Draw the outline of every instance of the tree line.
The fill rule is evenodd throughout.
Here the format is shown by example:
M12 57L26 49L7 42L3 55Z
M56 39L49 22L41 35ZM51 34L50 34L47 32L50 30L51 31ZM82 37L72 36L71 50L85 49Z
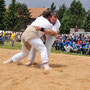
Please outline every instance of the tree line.
M7 7L5 7L5 1L4 0L0 0L0 30L15 31L13 32L20 31L24 31L24 29L28 26L26 25L30 24L31 19L31 15L29 14L31 14L29 10L28 9L27 5L25 4L16 2L16 0L12 0L12 2L7 9Z
M65 4L63 4L58 8L60 9L56 10L56 7L54 3L52 3L50 9L52 12L55 11L58 13L58 18L60 21L61 22L60 33L70 33L70 28L75 28L77 26L79 28L84 28L86 32L87 31L90 32L90 11L89 9L87 13L84 7L83 7L81 2L79 1L73 0L69 8L66 7ZM8 8L5 7L5 2L4 0L0 0L0 30L19 31L24 31L27 26L28 25L30 24L32 20L31 16L31 12L28 9L27 5L23 3L19 3L15 1L17 0L12 0L12 1Z
M71 3L69 8L66 7L65 4L63 4L58 8L60 9L56 10L56 7L54 3L52 3L50 9L52 12L55 11L58 13L58 18L61 23L60 32L61 33L70 33L70 28L75 28L76 26L81 29L81 28L85 29L86 32L90 32L90 11L89 9L87 13L84 7L83 7L81 2L80 1L80 0L79 1L73 0L72 3Z

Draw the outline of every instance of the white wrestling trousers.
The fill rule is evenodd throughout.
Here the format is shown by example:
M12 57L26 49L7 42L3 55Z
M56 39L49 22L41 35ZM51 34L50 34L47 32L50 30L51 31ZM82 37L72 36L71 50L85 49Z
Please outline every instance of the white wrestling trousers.
M44 63L48 62L48 59L47 50L45 46L40 38L34 38L36 39L29 40L28 43L32 45L34 48L40 52L42 63ZM22 48L22 52L19 53L15 55L11 58L13 61L14 62L16 62L24 58L29 54L29 51L23 44Z
M47 49L48 58L50 55L51 48L55 40L55 36L52 36L46 35L46 41L45 45ZM29 59L32 63L33 62L35 61L35 58L37 50L33 47L32 47L30 52Z

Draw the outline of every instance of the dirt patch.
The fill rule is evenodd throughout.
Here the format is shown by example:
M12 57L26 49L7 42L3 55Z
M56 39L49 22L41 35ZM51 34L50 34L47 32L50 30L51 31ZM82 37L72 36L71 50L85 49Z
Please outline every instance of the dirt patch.
M67 55L63 54L57 54L51 53L49 60L50 65L52 69L52 71L46 72L42 69L40 69L41 59L40 60L40 55L41 54L37 53L36 60L36 64L29 67L25 66L25 63L28 62L28 57L22 60L22 64L18 65L14 63L8 64L3 64L3 61L7 60L15 54L19 52L20 52L20 50L16 50L0 49L0 90L90 90L90 57L82 56Z

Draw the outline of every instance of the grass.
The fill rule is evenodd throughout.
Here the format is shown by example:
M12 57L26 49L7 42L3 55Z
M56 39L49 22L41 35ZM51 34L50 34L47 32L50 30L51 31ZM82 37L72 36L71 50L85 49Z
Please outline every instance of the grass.
M21 42L15 42L14 46L12 48L11 42L5 42L3 46L0 45L0 48L8 49L19 50L17 49L21 50ZM71 55L82 56L90 56L90 55L77 54L72 52L68 53L61 51L56 51L54 47L52 47L51 52L54 53L59 53Z
M54 46L53 48L52 46L51 52L54 53L58 53L71 55L82 56L90 56L90 55L79 54L72 52L68 52L70 53L58 50L55 50Z
M8 42L4 42L4 45L0 45L0 48L9 49L15 49L13 50L21 49L21 42L15 42L13 48L10 41Z

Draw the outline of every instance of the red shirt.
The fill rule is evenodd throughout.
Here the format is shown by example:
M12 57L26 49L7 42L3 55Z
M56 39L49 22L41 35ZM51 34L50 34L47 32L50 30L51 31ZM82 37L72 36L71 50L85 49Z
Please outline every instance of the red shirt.
M76 44L80 45L81 40L80 40L76 42L78 43Z

